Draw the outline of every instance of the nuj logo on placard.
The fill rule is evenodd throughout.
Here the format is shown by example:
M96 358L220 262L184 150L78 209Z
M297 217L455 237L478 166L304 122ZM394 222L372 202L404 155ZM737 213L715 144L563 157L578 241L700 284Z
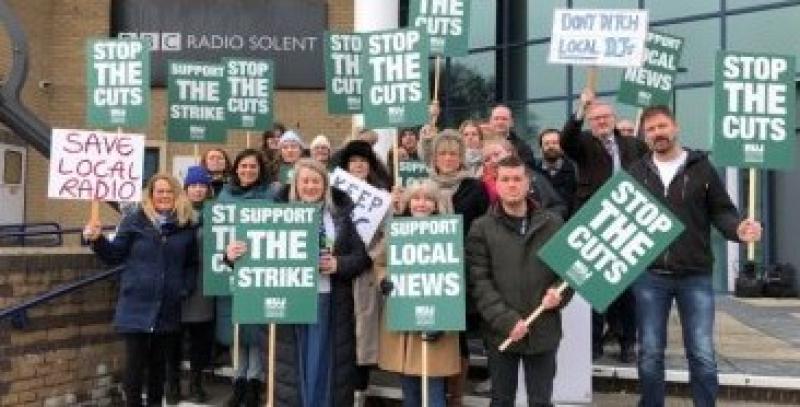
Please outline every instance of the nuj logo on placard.
M417 325L433 325L435 322L435 307L431 305L419 305L415 307L415 316Z
M388 115L390 122L403 122L405 114L405 108L400 106L393 106L387 108Z
M264 311L265 317L270 318L281 318L285 317L286 311L287 299L284 297L269 297L264 299Z
M579 260L574 263L566 273L569 278L573 280L576 285L579 286L583 285L591 276L591 272L588 268L582 261Z
M189 130L189 134L191 139L204 139L205 137L205 128L201 126L190 126Z
M110 121L115 124L118 124L125 123L126 115L126 109L114 108L110 110Z
M764 160L764 144L753 144L747 143L743 145L744 151L744 159L746 162L757 163L762 163Z
M639 91L637 95L638 101L641 104L645 104L649 105L651 100L652 95L650 92L646 91Z
M242 118L242 127L248 127L246 128L255 127L255 117L251 115L243 115Z
M346 99L349 110L350 109L357 110L361 110L361 104L362 102L361 97L354 96L350 96Z

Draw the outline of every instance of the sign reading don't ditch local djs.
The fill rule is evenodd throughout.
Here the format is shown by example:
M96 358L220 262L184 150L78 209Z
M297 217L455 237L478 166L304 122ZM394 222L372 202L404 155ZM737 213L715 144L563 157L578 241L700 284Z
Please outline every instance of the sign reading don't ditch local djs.
M168 83L168 116L167 135L169 141L198 143L203 142L224 143L226 139L226 87L224 82L225 72L225 65L218 64L184 61L170 61Z
M547 264L599 312L603 312L646 268L684 229L680 221L655 198L623 171L616 173L540 250L539 256Z
M554 13L551 44L548 63L582 65L626 67L642 65L644 54L644 44L648 26L648 14L646 10L634 9L630 10L622 9L555 9Z
M325 32L325 65L328 114L352 114L361 112L362 104L362 66L361 61L363 50L363 36L359 34Z
M87 42L86 80L87 84L87 115L86 119L88 126L95 128L134 127L143 127L148 125L150 108L150 61L149 47L145 41L134 40L93 39Z
M462 219L460 215L450 216L416 217L394 218L388 225L389 234L387 251L388 259L388 279L393 283L393 288L387 300L388 318L388 326L391 331L423 331L427 330L450 331L465 330L465 293Z

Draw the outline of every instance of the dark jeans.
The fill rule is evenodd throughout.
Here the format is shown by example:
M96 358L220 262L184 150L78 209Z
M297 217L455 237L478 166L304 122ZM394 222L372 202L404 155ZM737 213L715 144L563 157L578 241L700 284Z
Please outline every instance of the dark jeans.
M401 382L403 399L402 403L403 407L418 407L422 405L421 402L422 397L421 393L422 389L421 377L417 376L401 375ZM445 377L428 377L428 407L446 407L445 384Z
M489 346L488 351L488 364L492 383L490 407L513 407L516 395L520 360L522 361L525 374L525 381L529 406L552 406L551 402L553 387L553 382L556 372L556 350L534 355L524 355L504 352L500 352L493 346Z
M667 323L673 299L676 303L681 323L683 338L689 365L690 381L694 405L701 407L714 406L718 387L718 381L713 340L714 310L714 298L711 275L695 275L681 277L660 275L647 271L633 284L637 303L637 322L639 330L639 355L638 368L641 392L640 407L657 407L664 406L665 391L664 372L664 352L667 342Z
M181 325L182 331L177 337L172 346L168 351L166 378L168 383L178 383L180 378L181 364L183 360L183 337L188 335L190 369L193 374L200 374L203 370L207 368L210 362L214 336L214 324L212 320L208 322L184 323Z
M609 306L606 313L602 314L592 311L592 345L595 352L601 351L603 343L602 340L606 321L609 326L609 331L620 334L620 344L623 349L631 349L636 342L636 314L635 297L631 289L627 289Z
M178 339L178 335L174 333L127 333L123 335L126 352L126 365L124 379L124 385L127 407L142 407L141 395L146 371L147 381L147 406L161 405L164 392L164 377L166 354Z

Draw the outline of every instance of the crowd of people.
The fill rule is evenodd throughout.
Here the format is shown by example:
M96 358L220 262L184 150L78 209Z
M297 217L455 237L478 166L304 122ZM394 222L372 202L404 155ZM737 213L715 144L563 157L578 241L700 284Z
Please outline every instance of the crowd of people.
M308 146L298 132L278 125L264 133L262 148L241 150L231 162L223 149L206 150L199 165L188 169L182 186L171 175L155 175L148 183L141 205L123 217L112 241L104 237L99 224L87 224L84 235L97 255L110 264L124 264L113 326L124 338L126 357L124 388L128 406L174 404L182 398L207 401L202 372L211 366L212 350L232 346L231 298L202 295L202 205L210 200L321 203L318 318L317 324L278 326L274 391L276 406L329 407L363 405L372 369L397 373L401 379L404 406L420 406L423 343L429 347L429 406L461 406L469 367L468 334L481 337L488 357L492 406L514 406L519 363L523 365L529 406L551 406L557 352L562 335L561 311L573 294L556 290L558 277L537 256L538 249L615 173L624 169L661 200L685 224L685 231L607 311L593 316L591 344L594 358L603 357L604 341L615 336L620 343L619 361L638 364L642 406L664 405L664 357L667 317L675 299L683 328L694 402L701 406L715 405L717 377L712 335L714 313L710 225L732 241L748 242L760 239L761 225L740 216L706 154L680 146L678 122L666 106L645 108L640 120L641 137L616 118L613 105L599 100L587 88L562 130L545 129L537 136L541 159L515 130L511 108L497 104L486 120L468 120L455 129L436 130L430 126L398 130L398 146L386 160L373 149L378 134L368 128L355 133L336 150L325 135L316 136ZM453 213L462 215L465 243L467 300L465 332L389 332L384 317L385 301L395 288L386 277L386 222L391 215L420 217ZM237 358L229 407L261 405L265 388L266 326L239 325ZM392 194L394 205L371 242L362 242L351 219L354 204L345 193L331 187L328 172L337 168ZM393 158L424 161L429 167L429 178L402 188L394 183ZM225 262L232 265L249 250L245 242L233 241L225 249ZM186 347L190 364L188 394L182 394L180 367ZM523 319L541 303L547 311L529 327ZM507 337L515 342L504 352L497 348Z

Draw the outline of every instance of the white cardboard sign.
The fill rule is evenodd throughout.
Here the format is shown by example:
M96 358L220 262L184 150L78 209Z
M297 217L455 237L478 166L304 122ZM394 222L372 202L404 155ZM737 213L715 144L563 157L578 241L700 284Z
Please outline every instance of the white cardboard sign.
M385 215L391 205L391 195L389 192L376 188L361 180L353 176L340 168L337 168L330 176L330 180L331 186L347 193L355 204L352 219L364 244L368 246L373 238Z

